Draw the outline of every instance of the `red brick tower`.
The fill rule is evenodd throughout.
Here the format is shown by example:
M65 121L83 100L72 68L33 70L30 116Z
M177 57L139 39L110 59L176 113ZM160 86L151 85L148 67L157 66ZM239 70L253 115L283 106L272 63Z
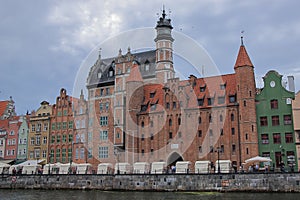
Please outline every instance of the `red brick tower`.
M254 71L254 67L248 55L245 47L243 43L243 37L241 37L241 45L238 54L236 62L234 68L236 75L237 99L239 106L239 114L238 118L239 122L239 134L241 155L240 161L242 162L251 157L258 155L258 142L257 135L256 118L255 95L256 89Z

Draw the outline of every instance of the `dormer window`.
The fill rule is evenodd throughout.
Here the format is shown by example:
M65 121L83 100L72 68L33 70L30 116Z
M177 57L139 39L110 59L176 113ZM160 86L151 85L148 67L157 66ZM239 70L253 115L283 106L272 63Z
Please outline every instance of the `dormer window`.
M149 71L149 67L150 67L148 59L145 63L144 69L145 71Z
M150 98L154 98L155 94L155 92L151 92L150 94Z
M221 90L225 90L226 86L226 83L222 83L221 85L220 83L220 88Z
M199 99L198 100L198 106L203 106L204 100L203 98Z
M206 88L206 85L202 85L204 86L200 86L200 92L204 92Z
M101 78L102 74L101 72L98 72L97 76L99 80Z
M229 102L231 103L235 103L236 101L236 96L235 95L231 95L230 97L229 95Z
M147 105L142 105L141 107L141 111L144 112L147 110Z
M150 108L151 110L152 111L156 110L156 104L153 104L153 106L152 104Z
M208 98L208 105L213 105L214 103L214 98Z

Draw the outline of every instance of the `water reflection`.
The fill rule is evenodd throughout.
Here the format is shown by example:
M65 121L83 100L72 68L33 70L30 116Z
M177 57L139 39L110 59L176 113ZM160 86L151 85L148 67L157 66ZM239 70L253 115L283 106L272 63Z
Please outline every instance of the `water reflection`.
M239 199L248 200L264 200L269 199L276 200L280 200L284 199L293 200L299 199L299 194L295 193L227 193L205 192L123 192L101 191L95 190L91 191L69 190L10 190L0 190L0 199L3 200L30 200L34 199L51 200L99 200L111 200L115 199L124 200L153 200L151 199L160 200L189 200L194 199L213 200L217 199L226 200L241 200Z

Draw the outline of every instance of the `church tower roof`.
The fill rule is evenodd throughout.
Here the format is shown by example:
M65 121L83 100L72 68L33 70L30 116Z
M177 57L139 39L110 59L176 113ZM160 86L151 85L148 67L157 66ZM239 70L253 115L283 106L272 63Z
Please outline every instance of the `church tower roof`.
M239 67L248 66L254 67L253 66L253 65L250 59L250 57L249 57L245 47L243 43L243 37L241 37L241 44L238 54L234 68L235 69Z

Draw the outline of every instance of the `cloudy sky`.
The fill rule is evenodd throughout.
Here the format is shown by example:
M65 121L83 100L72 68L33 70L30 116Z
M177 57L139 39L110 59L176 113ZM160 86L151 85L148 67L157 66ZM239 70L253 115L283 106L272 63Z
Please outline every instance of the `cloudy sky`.
M67 89L68 93L72 93L75 78L80 67L91 51L108 38L128 30L147 27L155 27L158 18L157 13L161 13L162 5L165 5L167 13L172 20L174 30L189 36L202 46L209 54L222 74L233 73L233 68L240 42L241 31L243 30L244 42L255 68L258 87L262 86L261 79L269 70L274 69L284 76L291 75L295 76L296 90L300 90L300 1L294 0L271 0L249 1L223 0L153 0L149 1L131 0L47 0L40 1L35 0L1 0L0 19L0 100L5 100L12 96L15 102L17 113L23 114L39 107L39 103L46 100L53 104L62 87ZM152 42L153 38L148 39Z

